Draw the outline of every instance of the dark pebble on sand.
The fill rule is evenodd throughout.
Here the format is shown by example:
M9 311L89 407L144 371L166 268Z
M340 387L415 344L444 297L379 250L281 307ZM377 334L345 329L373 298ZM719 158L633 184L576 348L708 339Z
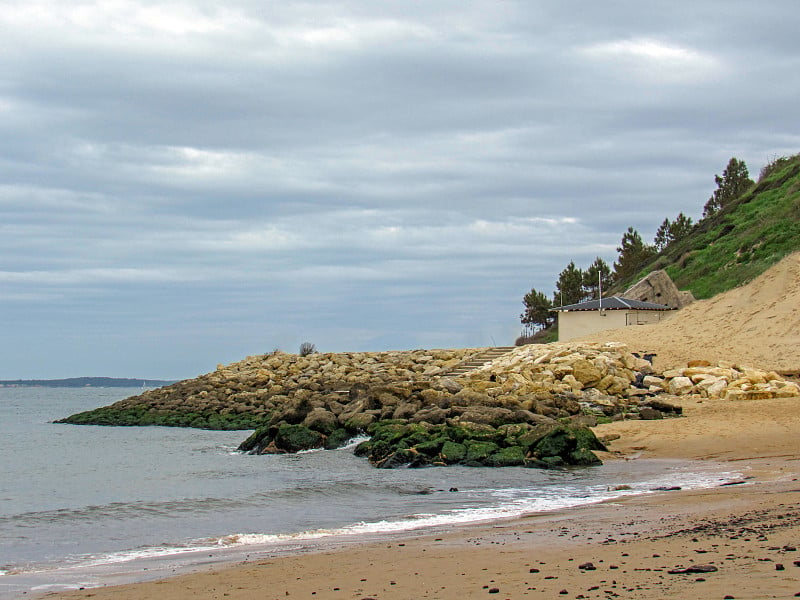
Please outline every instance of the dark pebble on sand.
M669 574L688 574L705 573L709 573L718 571L718 568L712 565L693 565L686 568L681 568L673 569L668 571Z
M785 570L785 569L784 565L780 563L776 563L775 566L775 570L777 571L781 571Z
M539 573L540 571L539 569L535 568L530 568L529 571L529 573ZM798 566L800 566L799 564Z
M494 588L489 589L488 592L490 594L496 594L500 592L499 588L494 587Z
M587 562L580 565L579 564L579 569L589 571L597 570L596 569L592 562Z
M566 589L562 589L558 594L565 595L569 593Z

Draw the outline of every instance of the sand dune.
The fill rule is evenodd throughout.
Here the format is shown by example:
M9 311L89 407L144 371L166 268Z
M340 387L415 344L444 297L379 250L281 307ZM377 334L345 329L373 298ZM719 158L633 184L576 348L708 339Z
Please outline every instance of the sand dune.
M657 352L656 366L662 368L678 366L691 359L704 359L713 362L728 361L747 366L783 371L800 372L800 252L790 255L751 282L707 300L698 301L675 313L671 318L658 324L624 328L597 333L582 339L589 341L618 341L627 344L633 350Z

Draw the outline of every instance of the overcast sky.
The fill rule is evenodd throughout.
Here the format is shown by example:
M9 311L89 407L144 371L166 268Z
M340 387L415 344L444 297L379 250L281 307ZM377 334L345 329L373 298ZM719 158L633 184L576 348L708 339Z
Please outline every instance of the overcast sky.
M551 294L558 274L571 259L584 268L598 255L612 263L623 231L631 224L650 242L660 222L682 211L696 220L731 155L745 160L753 177L771 157L800 153L800 22L796 1L577 1L283 2L235 0L181 2L4 0L0 2L0 379L85 376L189 378L225 363L278 348L293 353L306 340L322 351L344 351L506 345L520 333L521 297L533 287Z

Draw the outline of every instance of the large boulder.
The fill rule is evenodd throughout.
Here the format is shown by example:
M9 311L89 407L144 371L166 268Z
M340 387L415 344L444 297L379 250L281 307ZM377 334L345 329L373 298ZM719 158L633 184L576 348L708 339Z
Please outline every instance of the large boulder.
M665 305L675 309L681 309L695 300L690 291L680 292L665 270L655 270L629 288L622 295L626 298Z

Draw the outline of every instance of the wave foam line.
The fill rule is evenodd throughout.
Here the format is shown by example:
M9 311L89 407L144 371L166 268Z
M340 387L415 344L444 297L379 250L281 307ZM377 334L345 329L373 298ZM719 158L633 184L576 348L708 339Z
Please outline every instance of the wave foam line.
M46 568L0 570L0 576L13 574L47 572L63 569L75 569L125 563L142 559L153 559L213 551L225 548L252 546L272 546L295 542L305 542L332 537L341 537L400 532L443 526L483 522L520 517L527 514L553 511L593 504L626 496L649 494L659 492L653 487L667 483L687 489L703 489L718 486L723 482L740 478L742 474L734 472L718 472L706 474L683 473L678 477L668 475L660 476L644 482L636 482L635 488L618 490L605 488L589 488L576 495L577 490L562 488L559 493L550 496L540 494L546 490L538 490L540 496L530 496L536 489L496 490L500 505L490 507L454 509L439 514L421 513L399 519L356 523L340 528L310 530L285 534L235 533L213 538L201 539L183 546L159 546L86 557L67 566L59 565Z

